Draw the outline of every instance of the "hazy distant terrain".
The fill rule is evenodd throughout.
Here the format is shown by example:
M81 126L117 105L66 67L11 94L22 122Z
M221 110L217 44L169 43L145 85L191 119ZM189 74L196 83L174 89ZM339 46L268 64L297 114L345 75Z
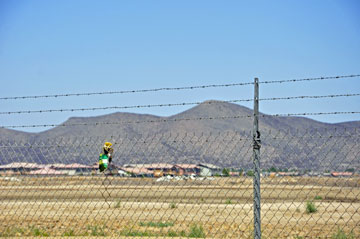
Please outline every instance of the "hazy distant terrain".
M251 167L252 143L251 133L253 121L252 110L239 105L215 101L207 101L184 112L168 117L160 117L152 115L125 113L116 113L94 117L73 117L63 123L68 127L59 126L41 133L28 133L0 128L1 145L12 145L1 149L0 160L5 163L24 161L28 162L49 163L71 163L75 162L88 164L95 162L104 140L114 141L116 154L114 158L117 164L136 163L170 162L175 163L196 163L201 162L212 163L226 167ZM275 117L262 114L260 118L260 129L262 141L261 156L261 166L266 167L316 169L321 170L330 168L334 169L359 168L359 132L352 132L360 126L360 121L334 124L323 123L302 117Z

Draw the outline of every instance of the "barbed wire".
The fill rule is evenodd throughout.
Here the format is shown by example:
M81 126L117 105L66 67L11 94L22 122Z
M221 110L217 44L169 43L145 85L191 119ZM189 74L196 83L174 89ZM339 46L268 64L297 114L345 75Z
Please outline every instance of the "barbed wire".
M345 97L349 97L360 96L360 93L350 93L348 94L334 94L326 95L308 96L294 96L284 97L280 97L264 98L258 100L260 101L268 101L285 100L303 99L313 99L330 98Z
M0 112L0 114L14 114L35 113L46 113L57 112L61 112L88 111L104 110L117 109L122 109L143 108L163 107L182 106L194 105L205 104L226 103L231 103L248 101L252 101L254 99L244 99L240 100L236 100L220 101L216 101L194 102L173 103L163 104L154 104L142 105L122 106L118 106L100 107L84 108L62 109L37 110L22 111L4 112Z
M240 86L253 85L255 82L246 82L242 83L217 84L205 85L194 86L178 87L168 87L148 89L133 90L113 91L98 92L76 93L70 93L58 94L44 95L20 96L0 97L0 100L13 100L28 99L51 98L69 97L78 96L85 96L102 95L121 94L142 93L164 91L187 90L201 89L210 88L231 87ZM268 81L264 81L258 83L260 84L286 83L294 82L307 81L314 81L335 79L339 79L360 77L360 74L355 74L351 75L333 76L323 77L319 77L298 79L282 80Z
M306 113L293 113L281 114L263 115L260 116L264 117L270 116L277 117L282 117L299 116L310 116L327 115L331 115L348 114L360 114L360 112L358 111L349 111L347 112L324 112Z
M151 120L128 121L106 122L85 123L59 124L54 124L20 125L16 125L0 126L0 128L36 128L40 127L44 128L55 127L83 126L90 126L113 125L129 124L152 123L160 123L173 122L188 121L211 120L239 119L240 118L252 118L254 115L238 115L234 116L215 116L213 117L209 116L205 117L187 118L170 118ZM325 112L303 113L296 113L274 114L260 114L259 117L281 117L302 116L306 116L329 115L352 114L360 114L360 111L349 111L345 112Z
M351 75L347 75L337 76L319 77L309 78L296 79L284 80L266 81L260 81L259 84L266 84L283 83L297 82L306 81L314 81L327 80L336 79L353 78L360 77L360 74L355 74Z
M164 91L187 90L201 89L210 88L231 87L238 86L252 85L255 83L251 82L247 82L243 83L236 83L222 84L202 85L198 86L176 87L157 88L149 89L132 90L114 91L100 92L78 93L71 93L61 94L45 95L23 96L5 97L1 97L0 100L10 100L27 99L50 98L66 97L77 96L83 96L104 95L119 94L142 93L153 92Z
M42 113L65 112L88 111L106 110L123 109L145 108L162 107L185 106L193 105L208 104L224 103L228 103L249 102L254 100L252 99L237 99L233 100L217 101L193 102L174 103L162 104L153 104L143 105L121 106L95 107L85 108L56 109L36 110L13 111L5 112L0 112L0 115L21 114ZM307 99L335 98L338 97L349 97L360 96L360 93L355 93L353 94L343 94L331 95L309 96L300 96L280 97L264 98L258 100L260 101L269 101L284 100Z

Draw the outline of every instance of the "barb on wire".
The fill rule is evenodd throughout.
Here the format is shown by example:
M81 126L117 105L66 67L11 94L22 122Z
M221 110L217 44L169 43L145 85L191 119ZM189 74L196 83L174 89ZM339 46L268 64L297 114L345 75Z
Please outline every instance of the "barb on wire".
M142 93L164 91L187 90L201 89L210 88L229 87L240 86L253 85L253 82L245 82L243 83L235 83L221 84L201 85L197 86L175 87L169 87L148 89L132 90L114 91L98 92L76 93L53 94L49 95L40 95L24 96L20 96L0 97L0 100L14 100L27 99L50 98L70 97L77 96L83 96L104 95L119 94ZM282 80L270 81L264 81L258 83L262 84L281 83L293 82L306 81L325 80L334 79L351 78L360 77L360 74L356 74L352 75L333 76L325 77L308 78L300 79Z
M193 105L206 104L227 103L250 102L254 99L236 99L234 100L215 101L195 102L172 103L164 104L153 104L143 105L121 106L98 107L84 108L58 109L34 110L15 111L5 112L0 112L0 115L17 114L45 113L62 112L88 111L106 110L125 109L144 108L163 107L184 106ZM331 95L309 96L300 96L286 97L282 97L264 98L258 100L262 101L288 100L301 99L313 99L328 98L345 97L349 97L360 96L360 93L356 93L352 94L343 94Z
M299 116L308 116L325 115L332 115L349 114L360 114L360 111L350 111L346 112L323 112L305 113L296 113L280 114L262 115L260 116L264 117L271 116L278 117L282 117Z
M238 86L252 85L254 83L252 82L247 82L243 83L236 83L222 84L202 85L198 86L176 87L157 88L149 89L131 90L115 91L99 92L77 93L56 94L50 95L42 95L24 96L2 97L1 96L0 100L10 100L27 99L50 98L68 97L75 96L83 96L104 95L119 94L142 93L153 92L164 91L187 90L201 89L210 88L231 87Z
M309 96L300 96L286 97L282 97L264 98L258 100L260 101L269 101L282 100L286 100L303 99L312 99L329 98L345 97L349 97L360 96L360 93L355 93L351 94L337 94L327 95Z
M238 115L236 116L218 116L210 117L184 118L167 118L154 120L132 121L105 122L86 123L60 124L52 124L24 125L0 126L2 128L36 128L40 127L44 128L53 127L59 127L82 126L90 126L113 125L129 124L152 123L163 123L170 122L189 121L210 120L231 119L250 118L254 115ZM326 112L304 113L299 113L277 114L270 114L268 115L264 114L260 114L260 117L285 117L294 116L327 115L352 114L360 114L360 111L351 111L347 112Z
M353 78L360 77L360 74L355 74L351 75L347 75L337 76L319 77L310 78L296 79L284 80L266 81L259 82L259 84L264 84L281 83L299 82L304 81L316 81L325 80L336 79Z
M239 100L217 101L194 102L173 103L163 104L154 104L142 105L122 106L118 106L100 107L84 108L62 109L58 109L36 110L20 111L6 112L0 112L0 114L15 114L36 113L42 113L63 112L85 111L107 110L116 109L123 109L144 108L162 107L183 106L193 105L206 104L225 103L246 102L254 100L252 99L241 99Z

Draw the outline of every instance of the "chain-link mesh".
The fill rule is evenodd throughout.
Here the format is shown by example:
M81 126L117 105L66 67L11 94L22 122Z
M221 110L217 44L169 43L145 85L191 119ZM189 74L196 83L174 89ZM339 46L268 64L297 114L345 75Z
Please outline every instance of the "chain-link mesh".
M44 139L34 138L30 141L15 141L1 140L0 145L0 236L82 236L149 237L252 238L254 233L253 224L253 145L252 132L243 132L164 134L131 137L124 136L104 138L98 137L71 137ZM354 238L360 236L360 149L359 145L360 133L353 129L343 130L324 130L261 132L261 218L262 238L331 238L342 234ZM112 141L114 150L112 165L105 173L99 173L97 161L104 141Z
M292 131L263 134L262 161L263 173L267 176L262 178L262 225L264 234L272 238L282 238L291 236L295 238L358 238L360 234L359 226L360 220L360 179L359 175L360 161L359 132L354 128L350 130L341 129L325 130Z

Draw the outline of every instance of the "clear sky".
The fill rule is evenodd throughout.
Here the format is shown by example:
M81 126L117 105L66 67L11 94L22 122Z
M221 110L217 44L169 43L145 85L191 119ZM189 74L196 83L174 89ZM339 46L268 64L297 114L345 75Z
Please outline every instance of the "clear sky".
M0 97L129 90L200 85L251 82L255 76L262 81L354 74L360 74L360 2L356 0L300 1L235 1L187 0L175 1L161 0L145 1L135 0L123 1L61 0L0 0ZM149 93L19 100L0 100L0 112L27 110L59 109L192 102L204 101L209 99L226 100L253 98L253 86ZM282 97L286 96L360 93L360 78L313 82L261 85L260 97ZM297 100L261 102L260 111L266 114L345 111L360 111L360 97L311 100ZM73 116L93 116L115 112L120 110L56 113L0 115L0 125L59 124ZM126 112L145 113L167 116L181 112L192 106L122 110ZM332 115L311 117L329 123L356 120L360 120L360 115ZM24 131L41 131L45 128L31 128ZM252 103L241 104L252 108Z

